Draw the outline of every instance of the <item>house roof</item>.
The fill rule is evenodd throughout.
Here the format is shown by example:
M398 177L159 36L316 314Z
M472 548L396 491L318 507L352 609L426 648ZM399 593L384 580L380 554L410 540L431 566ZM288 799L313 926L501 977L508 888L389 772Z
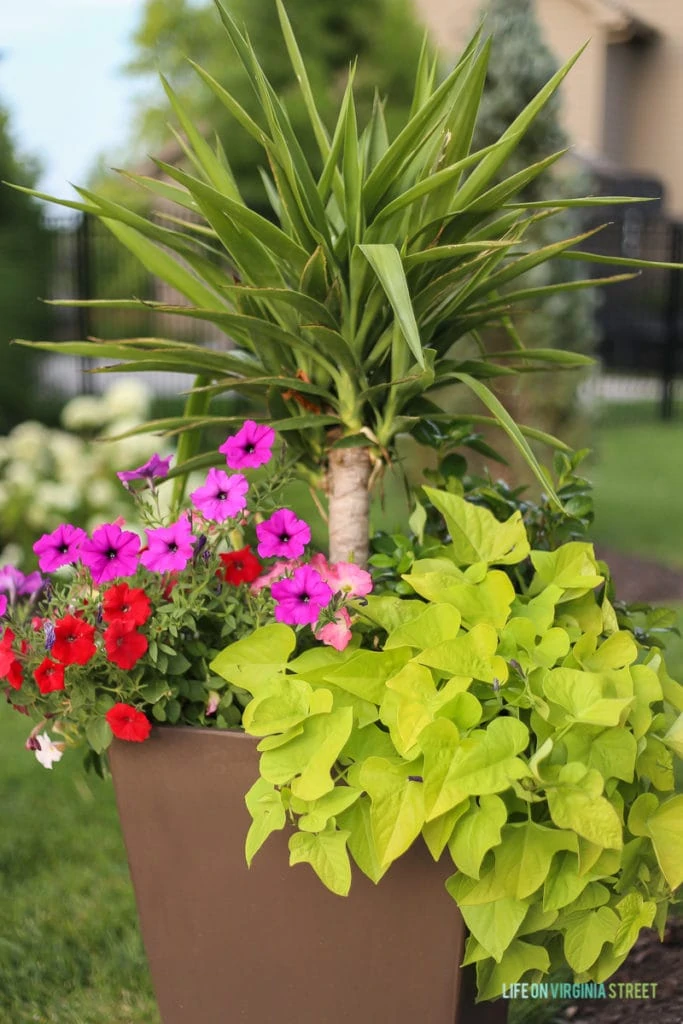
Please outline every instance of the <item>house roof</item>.
M606 29L609 42L615 43L624 42L629 42L633 40L650 41L658 35L657 30L632 12L621 0L570 0L574 5L579 6L585 10L602 26Z

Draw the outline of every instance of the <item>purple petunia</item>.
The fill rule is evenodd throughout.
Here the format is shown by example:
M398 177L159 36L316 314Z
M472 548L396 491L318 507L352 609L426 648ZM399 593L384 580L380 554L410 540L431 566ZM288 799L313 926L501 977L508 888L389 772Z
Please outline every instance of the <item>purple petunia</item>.
M236 434L227 438L225 442L218 450L225 455L228 466L233 469L255 468L264 464L270 460L272 453L271 449L275 439L275 432L272 428L248 419Z
M258 553L261 558L274 557L293 559L300 557L311 538L310 528L306 522L297 518L290 509L279 509L267 520L256 525L256 530L258 541Z
M87 536L84 530L69 524L61 524L52 533L43 535L33 546L33 550L39 558L40 569L44 572L52 572L64 565L70 564L78 560L81 545Z
M8 601L6 595L2 594L0 597L0 617L4 616L7 610Z
M12 565L7 565L0 568L0 593L4 592L9 595L10 603L18 597L31 596L39 591L43 585L43 579L40 573L36 571L27 575Z
M192 533L190 524L186 517L181 517L177 522L167 527L147 530L148 546L142 553L140 559L142 563L148 570L161 573L183 570L192 556L192 548L197 539Z
M135 480L144 480L151 483L156 479L163 479L168 474L172 457L171 455L163 459L156 452L145 464L138 468L130 471L121 471L116 474L119 479L125 484Z
M329 604L333 596L331 588L324 582L317 571L306 565L295 570L293 576L272 584L271 593L276 602L274 614L277 621L290 625L316 624L321 610Z
M247 479L241 474L237 474L230 476L222 470L213 468L209 471L204 485L192 492L190 496L195 507L200 510L205 519L217 522L223 522L227 519L235 517L246 505L246 495L249 487Z
M132 531L123 531L117 524L104 524L95 530L91 539L87 539L82 543L79 554L82 562L90 571L94 582L99 584L120 577L132 576L136 571L140 546L140 537Z

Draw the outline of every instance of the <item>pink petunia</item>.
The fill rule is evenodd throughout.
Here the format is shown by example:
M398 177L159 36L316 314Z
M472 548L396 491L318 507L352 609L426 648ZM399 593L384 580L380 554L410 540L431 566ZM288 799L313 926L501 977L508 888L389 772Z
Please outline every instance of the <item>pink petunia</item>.
M331 589L314 569L304 565L295 570L293 576L274 583L271 589L271 594L276 602L274 614L277 621L290 625L315 624L322 609L328 605L333 597Z
M259 556L263 558L272 557L291 559L299 558L303 553L306 545L310 542L311 536L310 528L306 522L297 518L290 509L279 509L269 519L256 525L256 532L259 543L257 548Z
M241 473L230 476L222 470L211 468L208 473L205 484L191 493L190 497L195 507L201 512L205 519L217 522L223 522L228 519L233 518L246 507L246 496L249 486L247 479Z
M193 552L192 548L196 541L196 537L192 534L191 527L186 517L181 517L178 521L170 526L147 530L148 548L141 553L140 560L147 570L161 573L179 571L183 570L192 556Z
M64 565L71 564L78 560L81 546L87 535L84 530L69 524L60 524L52 533L43 535L33 546L33 551L38 556L40 569L44 572L52 572Z
M291 575L295 569L301 565L301 559L294 559L277 562L266 572L262 574L252 583L251 588L252 592L258 592L271 584L287 575Z
M218 450L225 455L228 466L232 469L256 468L268 462L272 454L272 448L275 438L275 431L264 424L258 424L254 421L248 419L236 434L228 437L224 443Z
M99 584L120 577L132 576L136 571L140 546L140 537L132 531L123 531L117 524L105 524L95 529L91 539L84 540L79 551L81 562L89 568L94 582Z
M325 625L315 632L315 637L326 645L331 646L340 651L344 650L347 647L352 635L350 627L351 623L350 617L346 608L341 608L336 614L333 622L326 623Z
M373 587L372 577L369 572L352 563L344 562L338 562L330 566L326 578L333 591L340 592L349 599L363 597L370 593Z

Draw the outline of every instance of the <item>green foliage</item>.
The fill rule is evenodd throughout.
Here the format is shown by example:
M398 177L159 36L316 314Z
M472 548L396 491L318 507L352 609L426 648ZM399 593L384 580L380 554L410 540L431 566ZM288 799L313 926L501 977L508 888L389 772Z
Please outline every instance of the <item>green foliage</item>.
M46 295L48 240L39 205L27 196L0 186L0 306L2 313L0 324L0 433L5 432L38 409L39 403L32 389L36 379L37 363L24 352L10 346L11 339L19 335L40 335L46 331L47 319L45 308L39 303L39 296ZM37 175L36 167L17 153L11 132L9 114L0 106L0 181L11 181L27 187L34 185Z
M244 715L244 729L260 738L261 776L247 800L254 821L246 844L250 859L273 829L290 829L290 863L308 862L332 892L348 892L351 860L375 882L421 835L435 859L450 856L457 872L446 883L470 930L464 962L476 963L480 999L499 997L503 984L534 980L567 964L578 981L604 981L621 965L642 927L663 927L674 891L682 880L683 796L674 796L673 758L680 757L683 687L669 677L662 653L619 625L607 592L606 577L589 544L574 539L553 550L531 550L519 510L500 523L491 511L454 493L427 489L425 493L446 522L448 536L403 574L407 595L372 595L356 606L364 627L344 653L319 648L296 654L296 635L286 627L265 627L222 652L212 668L252 693Z
M216 3L231 45L226 52L237 57L257 101L250 111L206 69L195 67L201 81L231 115L236 135L247 133L269 165L267 192L276 224L248 207L224 149L210 146L179 96L166 88L185 135L190 171L158 162L172 184L138 177L139 183L203 219L205 231L164 227L103 196L81 189L82 203L73 204L101 218L146 267L186 297L191 305L145 307L207 321L229 336L239 349L228 351L152 339L60 345L61 352L107 356L129 371L162 369L196 374L213 395L232 390L268 403L263 416L290 422L289 440L298 454L301 471L319 477L329 444L365 437L379 465L392 453L396 436L414 427L426 415L445 415L436 401L439 390L456 383L473 392L514 441L542 482L548 484L520 431L484 382L491 378L584 364L583 357L524 350L510 326L509 314L535 296L528 288L500 294L533 269L574 255L584 235L537 247L530 232L537 219L560 215L565 202L557 199L548 210L529 209L513 201L555 161L555 155L510 175L508 162L575 62L575 57L549 80L492 145L473 152L471 142L491 47L476 35L447 79L435 85L435 60L425 47L418 63L411 114L393 136L378 101L366 126L360 130L351 70L334 130L329 134L315 100L315 83L307 74L282 5L277 12L320 158L311 162L290 117L290 108L257 60L251 44L229 12ZM512 340L495 355L480 349L478 331L494 324L511 331ZM163 428L196 431L215 421L209 416L188 415ZM141 301L123 299L115 308L142 309ZM579 205L600 205L603 200L585 199Z

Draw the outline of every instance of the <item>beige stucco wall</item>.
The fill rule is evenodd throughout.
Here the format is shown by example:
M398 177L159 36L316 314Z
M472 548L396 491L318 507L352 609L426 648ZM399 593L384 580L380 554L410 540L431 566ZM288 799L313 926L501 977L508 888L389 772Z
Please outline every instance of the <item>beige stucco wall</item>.
M563 108L565 125L579 153L595 158L605 158L605 118L613 112L606 110L608 43L620 38L620 27L629 21L619 15L619 7L624 8L660 33L658 40L637 48L630 66L631 88L621 98L612 92L612 102L622 102L621 119L627 128L619 149L620 164L624 169L660 178L665 185L668 211L683 217L683 0L629 0L614 7L599 0L535 0L539 19L547 41L559 60L566 60L588 39L590 44L566 81L563 90ZM436 42L446 50L457 51L468 38L482 5L481 0L415 0L418 9L431 31Z

